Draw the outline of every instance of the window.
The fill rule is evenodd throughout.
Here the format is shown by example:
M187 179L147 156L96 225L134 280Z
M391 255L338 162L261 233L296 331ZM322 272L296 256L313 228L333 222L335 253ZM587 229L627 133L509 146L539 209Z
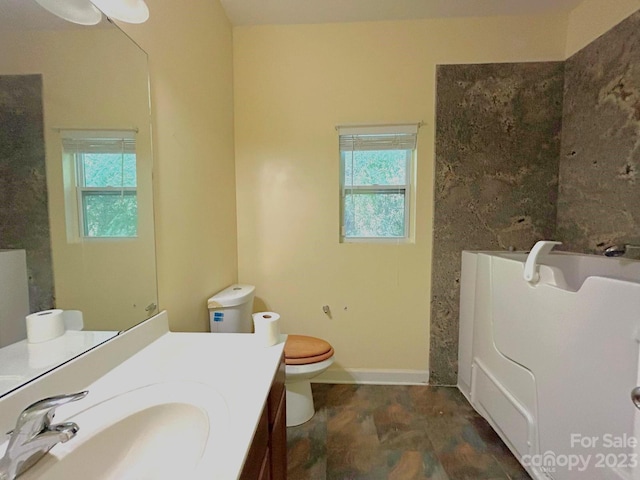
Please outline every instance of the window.
M68 209L76 219L78 236L88 238L137 237L137 184L135 134L130 131L64 131L62 141L66 163L65 188L75 193L66 198L73 198L76 203L75 208Z
M338 127L340 140L341 172L341 241L351 241L375 239L408 239L410 235L410 218L411 190L418 125L397 125L393 126Z

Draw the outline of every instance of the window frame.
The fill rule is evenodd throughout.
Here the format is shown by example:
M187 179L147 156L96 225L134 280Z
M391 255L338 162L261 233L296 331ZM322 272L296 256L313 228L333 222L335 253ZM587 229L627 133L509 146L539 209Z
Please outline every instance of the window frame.
M88 234L88 226L85 211L85 199L92 196L103 196L107 195L120 196L135 196L137 205L138 189L137 175L138 163L135 135L138 131L125 130L67 131L61 130L63 159L66 155L71 163L72 178L65 180L65 185L71 182L69 186L73 191L75 199L75 207L67 208L67 215L73 215L76 227L71 230L77 233L71 237L76 237L80 240L93 241L108 240L115 241L137 239L139 234L139 213L136 209L136 235L107 236L103 235L97 236ZM133 145L133 147L123 148L121 155L134 155L136 172L136 185L132 187L119 186L89 187L85 185L86 180L85 171L85 155L92 154L106 154L119 153L108 151L107 145L115 140ZM90 151L89 149L79 150L76 146L85 141L90 141L98 144L102 141L105 146L105 151ZM67 223L68 237L70 224L68 218ZM75 150L68 146L75 143Z
M339 147L340 165L340 220L339 237L341 243L403 243L410 242L412 237L412 215L413 193L415 178L416 141L414 136L414 142L411 148L357 148L354 144L350 150ZM347 236L345 231L347 195L370 194L382 195L401 192L404 196L404 231L402 236ZM367 184L363 185L347 185L346 178L346 166L350 152L382 151L382 150L405 151L405 161L406 175L404 184L394 185ZM340 137L374 134L383 135L417 135L418 124L412 125L337 127Z

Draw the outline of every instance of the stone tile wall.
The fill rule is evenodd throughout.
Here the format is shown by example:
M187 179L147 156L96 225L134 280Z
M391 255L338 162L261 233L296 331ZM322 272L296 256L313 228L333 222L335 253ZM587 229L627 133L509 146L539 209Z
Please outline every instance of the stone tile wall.
M536 63L461 65L439 66L437 72L435 199L431 321L430 382L437 385L451 385L457 383L457 363L460 257L462 249L504 250L513 247L520 250L529 249L537 240L555 237L557 180L562 111L563 63L558 62Z
M506 64L441 66L438 70L438 100L436 126L436 205L435 209L431 343L430 366L432 384L456 384L457 356L460 250L465 249L528 249L536 240L553 238L563 242L563 249L576 252L600 253L608 246L616 244L640 244L640 187L637 183L640 166L640 11L631 16L563 63Z
M639 181L640 157L640 12L637 12L567 60L566 65L562 141L562 154L560 158L558 212L558 239L564 242L563 249L580 252L601 253L608 245L629 243L640 245L640 186Z
M29 284L30 308L32 312L52 308L54 303L53 276L49 224L43 124L42 79L40 75L9 75L0 77L0 249L26 249Z

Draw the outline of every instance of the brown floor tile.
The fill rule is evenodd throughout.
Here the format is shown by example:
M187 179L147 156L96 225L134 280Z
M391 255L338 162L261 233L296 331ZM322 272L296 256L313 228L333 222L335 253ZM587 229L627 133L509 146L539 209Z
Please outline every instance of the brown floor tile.
M344 385L312 384L317 414L306 424L288 429L289 469L289 480L426 480L526 480L530 478L488 423L477 414L455 387Z
M424 417L416 414L409 409L399 404L396 403L375 409L373 416L378 436L382 446L387 449L396 450L433 451L433 446L427 432L427 424Z
M327 443L326 436L326 431L327 423L325 410L318 410L311 420L302 425L295 427L287 428L288 463L288 471L289 479L306 480L324 480L326 477L326 447Z
M376 408L393 403L397 403L409 406L411 401L407 387L403 386L369 385L331 385L330 388L323 387L317 388L313 387L314 399L316 403L316 408L354 408L359 410L364 413L369 413Z
M327 447L327 479L351 479L384 478L383 474L386 472L386 463L384 455L376 435L364 435L351 437L341 436L332 443L329 443ZM339 440L348 440L348 442L343 442Z
M434 446L435 452L445 470L452 479L461 480L499 479L508 480L507 475L499 462L492 453L492 446L486 443L482 437L467 418L449 415L438 417L429 417L428 422L428 434Z
M531 478L514 456L506 445L485 419L476 414L472 417L469 420L484 443L487 451L491 453L501 466L510 479L515 480L525 480Z
M323 448L323 455L318 455L313 452L313 445L310 439L301 438L293 442L289 442L288 453L288 478L292 480L322 480L326 479L326 452Z
M414 408L416 412L431 416L451 415L467 417L478 415L458 389L454 387L409 386L408 391Z
M430 452L406 450L391 456L390 470L388 476L388 480L450 480L434 453Z

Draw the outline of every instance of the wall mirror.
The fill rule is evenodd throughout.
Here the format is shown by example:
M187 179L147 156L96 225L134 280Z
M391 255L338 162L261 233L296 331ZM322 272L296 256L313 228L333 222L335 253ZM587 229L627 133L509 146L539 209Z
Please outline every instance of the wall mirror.
M80 312L83 328L66 331L72 338L63 345L61 338L35 344L27 343L24 313L19 319L0 308L0 396L158 312L152 190L152 159L147 54L105 17L94 26L83 26L68 22L48 12L33 0L0 0L0 186L0 294L13 298L11 290L22 281L1 261L4 251L25 251L28 300L28 314L53 308ZM2 338L8 323L22 331L22 340Z

